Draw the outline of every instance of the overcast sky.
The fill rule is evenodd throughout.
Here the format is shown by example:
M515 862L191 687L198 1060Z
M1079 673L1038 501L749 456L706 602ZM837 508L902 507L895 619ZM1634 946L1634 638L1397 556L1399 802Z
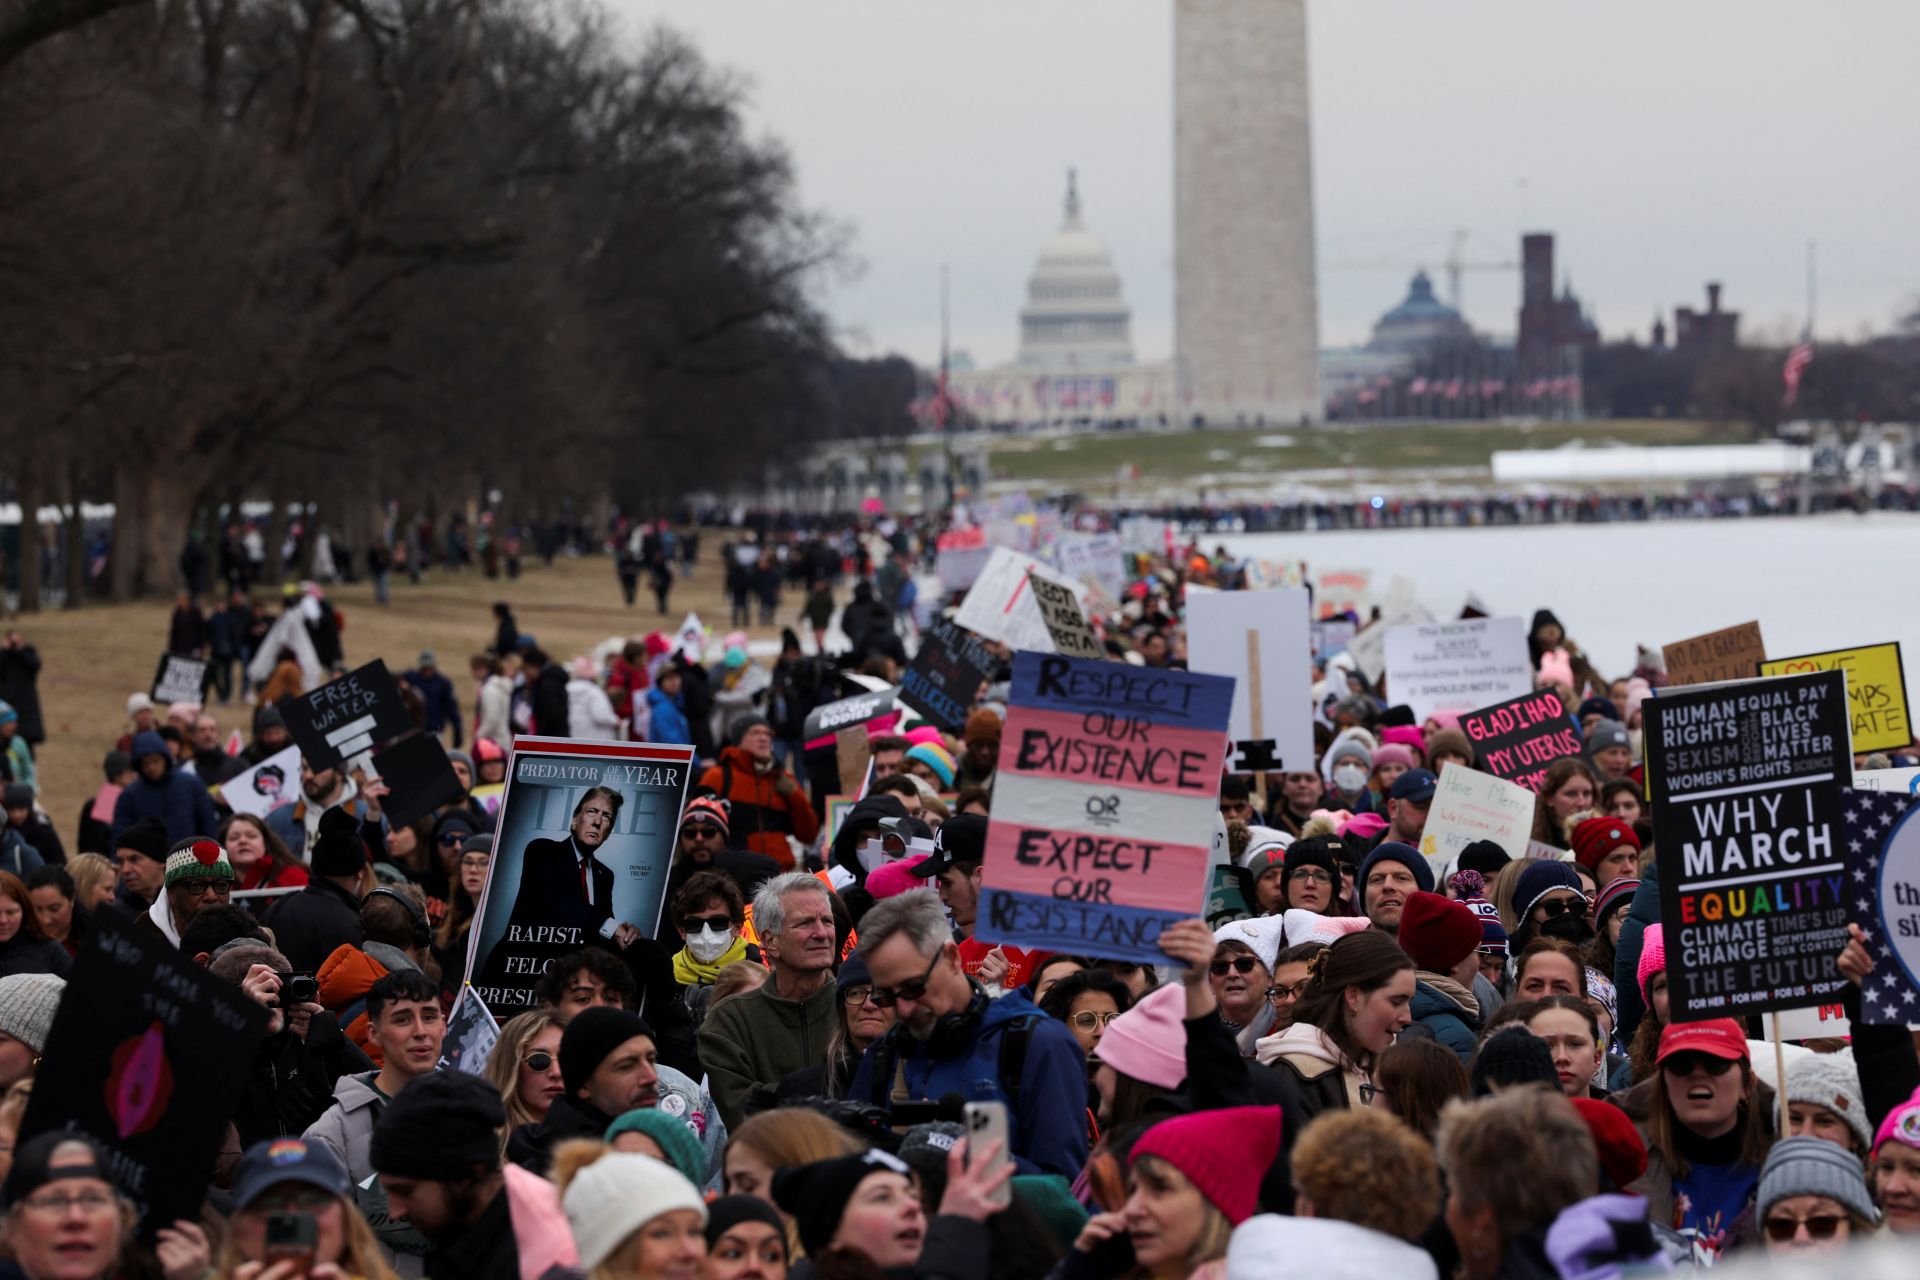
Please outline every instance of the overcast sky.
M1516 259L1522 230L1555 231L1560 265L1608 335L1646 335L1656 309L1699 304L1706 279L1724 280L1726 305L1744 312L1745 333L1786 340L1803 324L1805 242L1819 242L1819 335L1856 336L1920 300L1920 165L1914 158L1920 119L1920 0L1564 0L1313 0L1308 14L1322 345L1360 342L1422 264L1445 293L1443 264L1456 228L1468 231L1466 260L1494 265ZM782 139L795 159L803 201L853 224L862 275L826 295L844 344L857 355L897 350L928 362L938 353L938 267L951 264L954 345L987 364L1011 358L1026 280L1040 244L1059 222L1066 167L1078 167L1088 225L1112 247L1133 310L1136 355L1163 358L1172 349L1171 0L608 0L639 36L658 21L691 33L713 61L750 79L753 131ZM1490 269L1466 274L1463 307L1476 328L1511 336L1519 288L1517 272Z

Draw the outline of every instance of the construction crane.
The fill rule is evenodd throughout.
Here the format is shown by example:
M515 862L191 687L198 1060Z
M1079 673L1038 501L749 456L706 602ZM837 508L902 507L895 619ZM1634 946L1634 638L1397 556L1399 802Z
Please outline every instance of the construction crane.
M1465 314L1462 310L1462 274L1468 271L1518 271L1522 265L1517 261L1509 260L1494 262L1466 262L1462 256L1470 233L1465 229L1456 229L1453 235L1451 249L1448 257L1443 264L1448 276L1448 304L1456 313Z

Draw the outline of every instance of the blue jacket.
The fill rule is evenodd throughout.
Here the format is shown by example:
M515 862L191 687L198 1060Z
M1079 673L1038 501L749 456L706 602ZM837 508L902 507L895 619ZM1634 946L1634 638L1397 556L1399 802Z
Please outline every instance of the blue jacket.
M648 738L651 742L667 744L692 744L693 738L681 698L666 696L656 686L646 690L651 719Z
M133 824L150 817L160 819L165 824L170 842L198 836L212 837L218 826L218 817L206 787L198 777L178 770L165 740L157 732L144 731L133 736L132 752L136 765L147 755L158 754L168 758L168 770L158 782L151 782L141 773L123 790L116 803L111 832L114 841Z
M851 1101L875 1101L876 1073L881 1073L879 1105L891 1111L892 1076L901 1075L908 1100L930 1101L954 1092L968 1101L999 1101L1009 1103L1013 1153L1020 1174L1058 1174L1071 1180L1079 1175L1089 1155L1090 1143L1086 1114L1087 1066L1079 1044L1065 1024L1041 1014L1024 993L1016 991L986 1002L977 1028L963 1053L935 1058L926 1044L899 1027L866 1050L847 1095ZM1019 1098L1015 1104L1002 1088L1000 1053L1003 1034L1011 1022L1029 1016L1030 1033L1019 1078Z
M436 669L429 675L416 670L405 671L402 678L419 692L424 702L424 728L437 736L450 724L454 731L453 741L456 748L462 743L461 712L453 685L448 677Z
M1464 1066L1470 1066L1477 1049L1477 1035L1481 1020L1477 1014L1471 1015L1456 1001L1425 980L1417 981L1416 992L1409 1008L1413 1021L1435 1040L1456 1053Z

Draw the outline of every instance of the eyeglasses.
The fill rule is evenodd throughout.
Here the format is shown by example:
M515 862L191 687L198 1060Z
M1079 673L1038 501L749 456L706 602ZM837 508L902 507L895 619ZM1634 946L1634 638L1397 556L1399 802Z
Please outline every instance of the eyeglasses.
M1671 1055L1660 1064L1663 1070L1677 1076L1688 1076L1703 1069L1708 1075L1717 1077L1726 1074L1734 1065L1734 1060L1694 1051L1681 1051Z
M1120 1015L1116 1012L1082 1011L1071 1016L1071 1025L1082 1030L1090 1030L1107 1025Z
M210 893L219 897L227 897L233 889L233 881L224 879L218 880L190 879L179 884L191 898L200 898Z
M723 913L704 917L684 917L679 922L680 929L689 934L701 932L704 927L710 926L714 929L723 932L730 931L732 924L731 917Z
M1211 975L1218 977L1226 975L1230 967L1241 976L1251 974L1260 961L1250 956L1239 956L1228 959L1215 959L1210 966Z
M475 869L482 870L486 869L490 861L490 855L485 853L464 855L459 865L464 869Z
M1549 900L1539 903L1537 909L1545 913L1545 918L1551 920L1569 913L1585 915L1588 909L1588 903L1582 898L1562 898Z
M536 1073L543 1073L551 1069L554 1062L554 1057L551 1053L544 1051L535 1051L523 1059L523 1065Z
M1834 1237L1845 1218L1838 1215L1824 1215L1800 1219L1782 1215L1769 1217L1764 1221L1764 1230L1770 1240L1777 1243L1785 1243L1794 1239L1803 1225L1811 1239L1818 1240L1827 1240Z
M1310 985L1311 978L1290 986L1277 984L1269 988L1266 994L1269 1001L1277 1004L1284 999L1297 1000L1303 997Z
M1364 1105L1372 1106L1376 1097L1384 1097L1390 1099L1391 1095L1385 1088L1369 1082L1360 1084L1358 1088L1358 1094Z
M1313 867L1301 867L1289 873L1289 881L1296 883L1309 883L1327 885L1332 884L1332 876L1325 870Z
M27 1198L24 1202L25 1207L37 1213L52 1216L64 1215L77 1205L88 1214L98 1213L115 1207L115 1198L110 1194L97 1191L85 1191L76 1193L50 1193Z
M925 994L935 968L946 954L944 943L930 960L928 966L919 979L903 983L896 989L874 986L869 995L876 1007L892 1009L900 998L916 1001L920 1000Z
M334 1202L333 1197L315 1188L305 1188L286 1192L278 1195L265 1195L247 1205L249 1211L261 1214L299 1212L316 1213L324 1210Z
M862 1006L872 997L874 989L869 985L855 985L841 992L841 1000L847 1007L854 1008Z

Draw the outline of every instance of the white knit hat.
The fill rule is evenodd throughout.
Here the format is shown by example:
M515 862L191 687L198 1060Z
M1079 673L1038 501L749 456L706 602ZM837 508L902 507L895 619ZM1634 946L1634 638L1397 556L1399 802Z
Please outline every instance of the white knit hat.
M643 1225L666 1213L681 1209L696 1210L704 1227L708 1212L697 1188L673 1167L653 1157L636 1153L606 1154L574 1175L564 1194L563 1205L576 1242L581 1266L589 1271L601 1264Z
M1845 1122L1858 1140L1860 1150L1867 1150L1872 1144L1872 1135L1857 1068L1851 1048L1834 1053L1812 1053L1786 1064L1786 1096L1788 1101L1817 1105L1831 1111Z
M11 975L0 979L0 1031L30 1048L37 1055L43 1052L66 985L65 980L55 975L40 973Z
M1247 946L1261 961L1270 973L1275 969L1278 954L1285 939L1283 918L1276 916L1232 920L1216 929L1215 934L1216 943L1237 942Z

